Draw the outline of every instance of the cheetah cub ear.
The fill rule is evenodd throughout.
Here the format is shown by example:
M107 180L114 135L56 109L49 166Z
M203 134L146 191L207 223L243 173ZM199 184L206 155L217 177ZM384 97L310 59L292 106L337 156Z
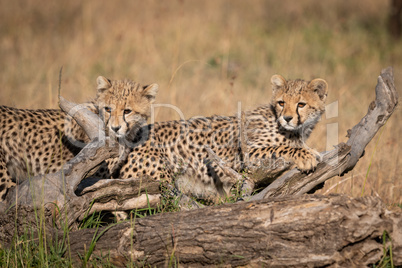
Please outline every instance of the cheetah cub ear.
M159 87L157 83L156 85L155 83L147 86L145 86L143 88L143 93L142 91L143 96L144 96L148 99L151 104L154 103L158 90Z
M314 91L319 97L323 102L325 102L328 92L328 85L326 81L322 79L318 78L311 81L308 86L310 89L314 90Z
M97 87L98 93L102 93L103 92L111 87L112 87L111 81L105 77L101 76L100 75L97 79Z
M274 92L282 88L286 87L287 83L285 78L280 75L273 75L271 78L272 88Z

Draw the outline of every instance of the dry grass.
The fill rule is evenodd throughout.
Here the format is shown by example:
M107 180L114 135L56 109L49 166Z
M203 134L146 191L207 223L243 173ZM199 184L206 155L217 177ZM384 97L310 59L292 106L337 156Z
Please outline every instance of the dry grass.
M329 0L325 1L284 1L238 0L200 1L196 0L174 1L46 1L0 0L0 54L1 78L0 104L28 108L57 107L57 83L59 67L64 66L62 93L65 97L79 102L86 101L94 95L96 77L101 74L115 79L127 77L142 83L157 82L160 86L159 103L168 103L178 106L187 118L194 115L234 114L240 100L244 109L268 102L270 98L270 77L277 72L289 78L304 78L321 77L327 80L330 86L329 103L338 101L338 117L323 119L309 143L320 150L325 150L327 124L338 123L339 141L345 141L346 130L358 122L366 112L368 105L374 98L376 79L381 69L390 65L394 66L396 84L401 96L402 80L402 42L393 41L385 30L388 7L383 1L370 0L348 1ZM387 203L402 203L401 145L399 139L402 129L398 122L402 119L400 107L385 126L381 136L377 135L354 171L341 178L331 179L325 186L324 193L344 193L359 197L363 191L365 195L380 195ZM169 120L178 117L172 109L160 108L157 112L157 120Z

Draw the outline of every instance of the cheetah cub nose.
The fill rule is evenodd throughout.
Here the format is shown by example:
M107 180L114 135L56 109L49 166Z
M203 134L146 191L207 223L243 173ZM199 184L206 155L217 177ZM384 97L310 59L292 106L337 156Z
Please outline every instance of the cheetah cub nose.
M293 118L292 116L284 116L283 119L287 122L289 123Z
M111 127L112 130L117 133L120 129L121 127L122 126L118 126L116 127Z

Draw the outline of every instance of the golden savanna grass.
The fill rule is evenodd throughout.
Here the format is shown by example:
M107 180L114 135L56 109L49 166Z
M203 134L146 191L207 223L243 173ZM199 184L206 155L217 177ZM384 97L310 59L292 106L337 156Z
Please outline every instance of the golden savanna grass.
M171 1L90 1L0 0L0 7L0 104L24 108L57 107L58 71L63 65L62 96L79 103L94 97L96 76L102 75L115 79L130 78L141 83L158 83L160 87L157 103L176 105L186 118L196 115L234 114L240 101L242 109L248 109L270 101L270 77L277 73L289 78L309 79L319 77L326 79L330 87L328 103L334 102L339 111L331 118L324 117L308 144L322 151L326 149L328 128L336 132L335 139L331 140L332 145L345 140L346 131L358 122L366 113L368 105L375 97L374 89L381 69L390 65L394 67L395 81L400 96L402 85L402 41L393 40L386 31L389 1L366 0L288 1L234 0L202 1L195 0ZM368 146L365 155L354 170L342 177L329 180L321 193L345 193L353 196L378 195L389 204L402 203L402 167L400 138L401 132L401 108L397 109L388 122ZM178 112L166 107L156 109L156 120L169 120L178 118Z

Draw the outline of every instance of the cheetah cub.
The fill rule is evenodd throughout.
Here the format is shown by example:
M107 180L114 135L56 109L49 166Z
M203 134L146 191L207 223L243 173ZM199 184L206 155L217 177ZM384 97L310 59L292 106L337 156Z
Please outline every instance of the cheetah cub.
M321 79L314 79L310 83L300 79L287 81L281 75L274 75L271 79L273 94L270 106L272 110L274 118L277 122L278 132L275 136L270 123L270 137L275 138L275 144L276 148L271 148L276 155L296 164L299 169L303 171L308 171L314 169L317 165L317 160L320 160L320 154L316 151L306 146L305 142L310 135L325 109L325 102L327 95L328 86L325 80ZM261 150L259 145L254 143L250 145L254 150L252 154L254 157L258 157L259 149L263 159L266 149ZM258 140L264 140L267 144L272 143L269 138L265 139L262 135Z
M319 160L319 154L305 145L305 141L308 137L323 113L328 87L327 83L322 79L315 79L311 81L297 80L287 80L278 74L271 77L273 95L270 103L245 113L243 130L238 116L226 116L194 117L187 120L172 121L157 123L143 127L133 141L135 145L120 169L119 178L126 178L147 176L159 180L175 181L176 186L184 193L202 199L216 199L216 197L228 194L235 183L232 179L226 176L220 168L208 159L206 146L210 147L214 152L232 168L238 171L262 160L281 158L293 163L302 171L308 171L315 168ZM247 142L250 163L244 163L243 154L240 144L242 132ZM115 160L108 160L108 165L99 169L99 176L111 177L110 168L115 165ZM181 176L189 173L193 176Z
M68 115L57 109L49 109L29 110L0 106L0 201L4 200L7 190L18 182L32 176L57 172L63 164L73 158L89 141L87 136L78 124ZM112 80L99 76L97 80L97 94L94 100L83 105L87 108L100 115L108 132L113 131L118 138L132 138L146 122L150 114L150 108L155 99L158 89L158 84L143 86L130 80Z

